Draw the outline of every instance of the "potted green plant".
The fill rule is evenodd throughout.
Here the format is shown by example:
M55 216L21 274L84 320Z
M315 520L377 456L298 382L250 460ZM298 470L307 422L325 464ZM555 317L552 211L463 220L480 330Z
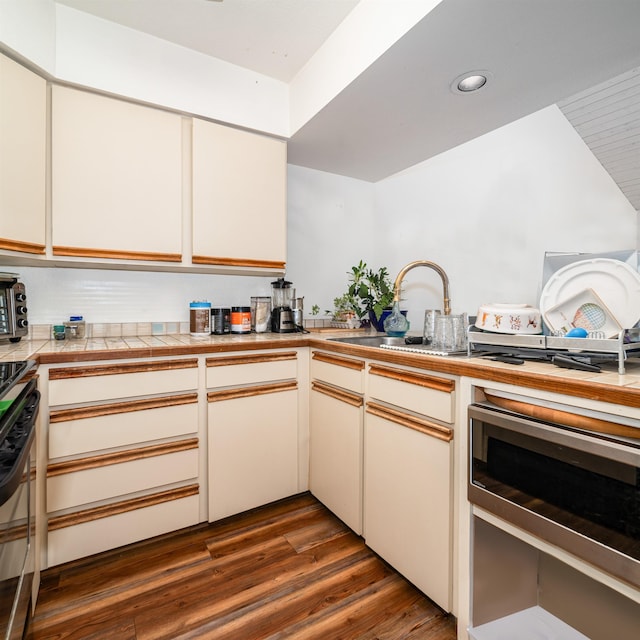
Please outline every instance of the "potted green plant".
M380 321L384 310L391 307L394 295L393 284L386 267L381 267L377 271L369 267L361 260L358 265L352 267L350 276L349 295L357 299L363 312L362 316L366 315L373 316L371 320Z

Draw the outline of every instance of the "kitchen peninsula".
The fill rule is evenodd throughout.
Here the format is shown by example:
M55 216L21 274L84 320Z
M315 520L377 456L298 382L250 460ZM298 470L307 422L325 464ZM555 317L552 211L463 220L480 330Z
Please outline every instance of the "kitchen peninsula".
M488 389L508 391L533 402L553 401L637 424L640 419L640 363L630 360L621 376L613 364L601 373L563 370L546 363L509 364L480 358L424 356L331 341L332 334L306 334L261 334L195 339L185 335L57 341L28 341L0 347L2 360L36 358L44 402L39 437L39 468L48 468L46 480L41 474L39 488L45 504L39 526L42 568L172 530L221 517L310 489L385 559L459 620L459 638L467 637L473 593L470 553L478 520L511 536L588 578L588 589L606 589L624 612L640 606L640 590L546 542L536 540L467 502L467 407ZM350 445L333 451L351 451L356 476L341 485L341 494L353 487L352 502L343 513L317 467L335 464L335 455L323 462L314 449L326 415L330 423L335 417L356 429ZM405 558L395 556L394 527L379 530L373 517L417 530L423 524L415 518L422 503L430 523L439 521L445 546L435 554L444 561L437 584L424 584L418 570L428 555L429 526L417 548L409 539L402 545ZM401 478L402 466L390 478L376 476L365 460L383 454L376 468L393 469L390 445L397 445L406 464L424 443L429 468L441 470L431 480L423 478L420 463L411 473L414 484L403 486L411 509L404 511L397 497L385 508L384 490L371 488ZM570 613L554 611L555 615L574 621ZM262 422L268 433L255 429Z

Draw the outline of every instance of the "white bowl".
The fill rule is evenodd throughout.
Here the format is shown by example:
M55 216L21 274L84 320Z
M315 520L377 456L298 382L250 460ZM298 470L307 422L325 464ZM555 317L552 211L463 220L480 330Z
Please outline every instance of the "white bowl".
M513 304L491 303L481 305L478 311L475 326L480 329L492 332L510 334L542 334L542 324L540 311L536 308L526 304Z

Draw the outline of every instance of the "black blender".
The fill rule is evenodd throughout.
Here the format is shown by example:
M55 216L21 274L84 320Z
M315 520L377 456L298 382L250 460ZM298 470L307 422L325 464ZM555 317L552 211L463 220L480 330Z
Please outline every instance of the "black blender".
M281 278L271 283L272 289L272 303L271 328L272 332L283 333L296 332L296 328L292 306L295 290L291 288L291 282L284 280L284 278Z

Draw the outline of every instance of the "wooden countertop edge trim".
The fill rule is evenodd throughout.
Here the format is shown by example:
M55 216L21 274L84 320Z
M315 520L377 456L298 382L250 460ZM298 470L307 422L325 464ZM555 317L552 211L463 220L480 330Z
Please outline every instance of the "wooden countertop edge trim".
M366 412L392 422L401 426L415 430L423 434L449 443L454 438L454 432L452 428L443 426L425 419L415 417L404 412L373 402L367 402L366 407Z
M535 372L519 371L517 366L503 367L489 367L478 361L411 354L338 343L305 334L292 334L292 337L257 342L249 341L245 343L220 341L214 344L200 344L112 350L105 349L82 352L35 352L28 355L40 364L55 364L92 361L210 354L227 352L305 347L309 346L336 353L416 368L422 368L434 372L468 377L546 391L636 408L640 407L640 387L627 387L544 374Z
M115 503L87 509L81 511L50 517L48 523L48 531L51 532L60 529L144 508L188 497L199 494L199 487L196 483L186 486L155 493Z
M312 381L311 389L340 401L351 405L355 407L359 407L363 406L364 402L363 398L357 394L346 391L318 381Z

